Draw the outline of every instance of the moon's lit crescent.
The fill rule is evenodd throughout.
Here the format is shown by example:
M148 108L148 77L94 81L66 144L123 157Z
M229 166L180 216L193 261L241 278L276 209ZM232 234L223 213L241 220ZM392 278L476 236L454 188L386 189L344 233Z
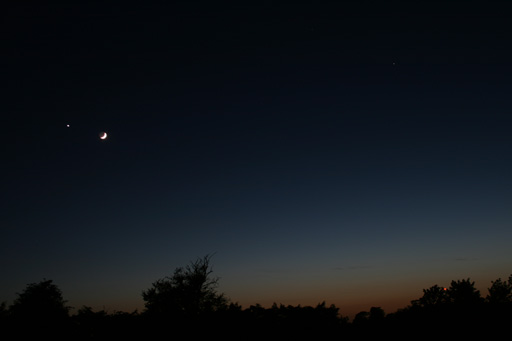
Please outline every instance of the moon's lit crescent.
M100 134L100 139L105 140L107 138L107 134L108 133L104 132Z

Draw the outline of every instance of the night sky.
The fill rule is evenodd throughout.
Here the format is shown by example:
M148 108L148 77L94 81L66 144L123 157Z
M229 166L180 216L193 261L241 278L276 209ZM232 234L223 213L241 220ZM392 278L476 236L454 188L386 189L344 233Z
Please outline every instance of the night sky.
M388 314L422 296L422 289L470 277L485 296L492 280L512 274L512 86L512 16L509 1L419 1L399 2L337 1L265 2L169 1L165 5L142 1L135 5L124 2L120 5L12 1L1 10L1 119L2 134L0 244L0 300L9 303L29 283L51 278L61 289L70 306L119 311L143 310L142 292L156 280L197 258L211 253L214 275L220 277L219 290L244 307L254 304L315 305L321 301L338 306L344 316L380 305ZM98 138L102 131L108 134L106 141Z

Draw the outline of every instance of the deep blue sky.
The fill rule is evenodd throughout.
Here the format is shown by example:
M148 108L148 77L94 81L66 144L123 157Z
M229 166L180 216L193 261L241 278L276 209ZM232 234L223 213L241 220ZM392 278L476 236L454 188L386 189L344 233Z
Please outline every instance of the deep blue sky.
M470 276L484 293L492 280L512 273L512 179L511 49L509 42L512 22L507 2L426 2L410 4L357 2L273 4L266 3L226 5L185 2L166 5L26 5L15 2L2 13L2 201L0 240L1 301L9 301L29 283L53 278L72 306L125 311L144 307L140 293L157 280L198 257L213 253L214 273L220 277L220 290L243 305L276 303L313 305L324 300L339 306L343 315L381 305L389 313L421 296L423 288ZM97 137L102 130L110 135L104 142Z

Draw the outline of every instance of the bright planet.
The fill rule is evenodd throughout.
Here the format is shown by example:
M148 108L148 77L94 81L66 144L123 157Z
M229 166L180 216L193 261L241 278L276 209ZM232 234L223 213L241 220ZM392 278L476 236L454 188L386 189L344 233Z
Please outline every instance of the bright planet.
M107 138L107 134L106 132L102 132L99 134L99 138L103 140L105 140Z

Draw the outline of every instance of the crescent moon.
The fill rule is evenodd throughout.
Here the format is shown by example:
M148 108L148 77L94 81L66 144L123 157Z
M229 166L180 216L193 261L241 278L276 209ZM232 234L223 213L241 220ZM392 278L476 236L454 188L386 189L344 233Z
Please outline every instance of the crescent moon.
M101 133L100 138L100 139L105 140L107 138L107 134L108 133L105 132Z

